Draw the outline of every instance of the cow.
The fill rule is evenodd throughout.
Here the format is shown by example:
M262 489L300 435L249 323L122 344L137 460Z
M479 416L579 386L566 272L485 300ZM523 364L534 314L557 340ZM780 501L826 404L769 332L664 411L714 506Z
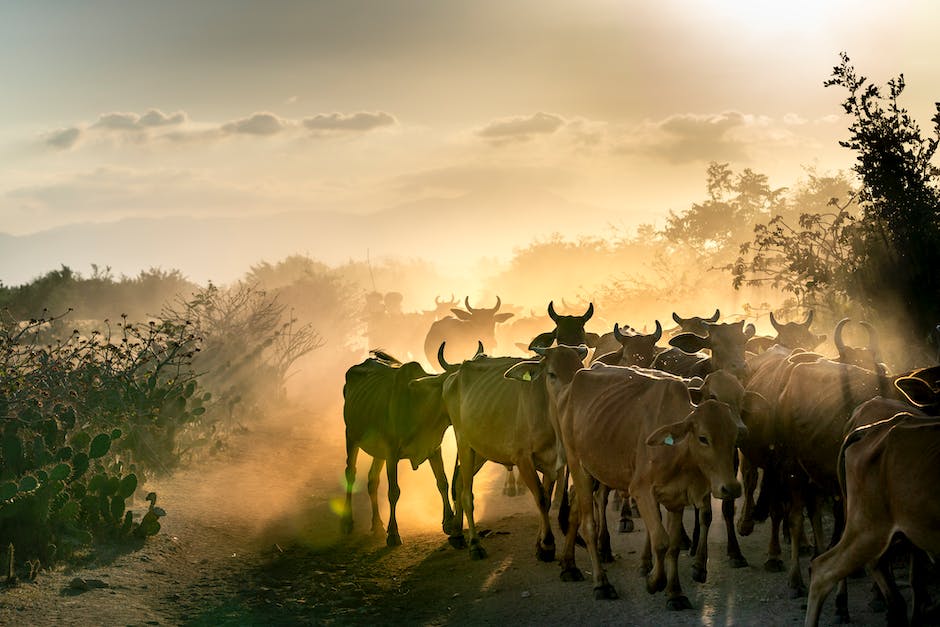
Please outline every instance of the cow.
M463 545L462 522L465 515L468 528L469 552L472 560L487 556L477 531L474 516L473 477L487 460L518 469L520 477L532 495L541 517L536 545L536 557L543 561L554 561L555 543L548 516L551 496L550 488L565 463L555 421L550 414L548 390L554 386L566 384L582 365L587 353L586 346L538 348L544 367L544 376L538 376L536 382L521 382L503 376L515 366L528 360L511 357L482 357L462 363L455 373L447 376L443 388L443 397L453 424L457 447L460 483L455 516L456 522L450 534L452 546ZM543 473L543 480L540 484L537 472Z
M901 412L888 419L857 428L846 437L840 449L837 463L844 492L846 515L845 528L837 544L814 560L805 621L806 626L817 626L822 604L834 584L864 566L870 566L873 577L888 601L888 624L907 624L907 613L904 601L885 573L886 566L882 557L897 534L902 534L915 547L934 555L940 553L940 503L933 497L940 475L940 418ZM916 620L922 613L923 595L915 573L912 577Z
M833 340L839 354L838 361L842 363L854 365L884 374L888 371L886 367L880 360L880 355L878 337L877 333L872 325L865 320L858 323L868 332L868 346L862 347L847 346L843 339L843 331L846 324L850 322L850 318L843 318L836 324Z
M355 483L358 452L362 450L374 458L368 474L368 491L372 507L372 533L382 533L382 522L378 511L377 488L382 465L386 465L390 511L386 542L389 547L401 544L396 517L396 508L400 493L397 470L399 460L408 458L414 470L426 460L430 463L443 503L442 529L448 534L454 522L454 515L448 495L448 483L444 471L441 450L442 436L451 423L442 399L442 388L446 375L428 375L417 362L402 363L393 357L379 351L373 351L371 357L347 370L343 389L344 405L343 412L346 429L346 498L341 520L341 530L348 535L353 529L352 506L352 491Z
M424 350L429 364L433 364L439 347L442 343L446 343L454 355L465 357L472 355L478 342L482 342L486 351L492 350L495 344L495 325L504 322L515 314L509 313L498 313L501 306L501 300L497 295L495 307L491 309L483 308L475 309L470 306L468 297L464 298L465 310L455 308L451 310L453 315L438 320L431 324L425 339Z
M592 566L595 599L618 598L607 578L598 555L592 497L594 480L615 488L626 490L635 497L650 538L651 549L644 557L644 567L650 567L646 588L651 594L666 589L669 609L683 609L692 607L680 586L677 568L682 511L691 504L703 506L710 496L725 499L740 495L740 484L736 481L732 460L738 430L728 405L711 399L696 407L692 404L686 384L679 377L632 368L599 364L576 372L568 388L557 390L552 399L557 403L561 433L578 503L573 511L581 515ZM577 580L581 574L574 562L574 544L579 522L574 515L566 534L565 550L561 560L563 580ZM669 535L661 523L660 505L668 511Z
M775 338L765 337L753 337L746 343L745 347L748 352L756 354L762 353L774 345L779 345L792 348L802 348L808 350L812 350L826 340L826 334L818 335L809 330L814 317L814 311L810 309L803 323L796 322L778 323L772 310L769 315L770 321L777 334Z
M651 334L641 334L630 328L625 334L621 329L619 324L615 324L612 332L601 336L596 347L594 361L600 361L608 365L635 366L646 368L650 367L657 354L663 350L656 347L656 343L661 339L663 331L660 322L655 320L656 330ZM611 340L616 346L611 345Z
M536 348L547 348L554 343L560 345L577 346L584 344L589 347L596 346L599 337L596 333L585 332L585 326L594 314L594 305L590 302L585 313L581 315L558 315L554 309L553 300L548 303L548 313L556 328L551 331L540 333L529 344L530 352Z

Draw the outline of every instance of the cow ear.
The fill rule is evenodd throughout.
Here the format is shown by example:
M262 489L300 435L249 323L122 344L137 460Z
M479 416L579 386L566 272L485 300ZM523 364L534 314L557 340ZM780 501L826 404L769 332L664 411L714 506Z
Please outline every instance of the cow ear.
M499 313L494 315L494 319L495 323L500 323L504 322L515 315L512 313Z
M669 344L687 353L691 354L703 349L710 347L710 342L708 338L699 336L692 333L682 333L670 339Z
M745 338L749 339L753 337L756 333L756 328L754 324L748 323L744 328L744 334Z
M703 390L701 386L697 387L689 387L688 389L690 397L693 403L697 405L700 404L703 398Z
M771 405L763 395L753 391L746 391L742 400L741 412L742 414L741 418L746 426L753 424L757 421L766 421L770 419L771 409Z
M921 406L929 405L936 402L937 398L937 394L926 381L916 377L904 377L896 380L895 385L908 400L908 401L917 406Z
M555 341L556 331L542 333L535 337L528 345L528 350L532 350L535 348L547 348Z
M691 421L684 420L679 422L664 426L658 429L649 435L645 442L647 446L671 446L677 444L686 436L691 428Z
M504 377L508 379L514 379L524 381L532 381L537 379L542 373L541 360L527 360L518 363L511 367L504 373Z
M460 320L469 320L473 315L461 309L456 308L452 308L450 311Z
M585 342L586 346L593 348L597 346L601 337L597 334L592 332L585 332Z

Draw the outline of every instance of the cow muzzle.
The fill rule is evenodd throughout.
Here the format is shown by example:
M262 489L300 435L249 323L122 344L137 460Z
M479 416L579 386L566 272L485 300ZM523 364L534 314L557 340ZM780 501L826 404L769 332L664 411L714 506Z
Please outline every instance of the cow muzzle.
M737 481L732 481L734 482L720 485L717 490L713 490L713 496L722 500L735 499L742 495L742 485Z

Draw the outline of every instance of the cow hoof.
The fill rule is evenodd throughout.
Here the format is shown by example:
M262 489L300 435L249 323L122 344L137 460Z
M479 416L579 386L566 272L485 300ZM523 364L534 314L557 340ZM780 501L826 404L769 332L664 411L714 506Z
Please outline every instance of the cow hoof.
M795 599L801 598L807 596L807 590L805 585L801 584L795 586L791 585L789 591L789 599Z
M576 567L573 566L563 569L560 576L562 581L567 582L579 582L584 580L583 573Z
M690 609L694 609L687 596L681 595L680 596L672 597L667 600L667 609L673 611L678 611Z
M594 596L595 600L614 600L620 598L613 586L609 583L604 583L594 588Z
M619 528L619 533L626 533L633 532L635 527L632 519L625 519L620 521Z
M701 567L693 565L692 570L692 578L694 582L701 583L705 583L707 578L707 570Z
M451 546L456 549L462 549L466 548L466 542L464 537L461 533L461 535L448 536L448 541Z
M478 560L486 558L487 554L484 548L481 545L477 544L471 546L469 551L471 560Z
M462 533L462 529L458 529L456 522L455 517L451 517L442 521L442 530L444 534L449 536L458 533Z
M729 556L729 563L732 568L744 568L749 566L747 560L743 556L740 555L736 556Z
M352 533L353 527L353 522L351 517L343 517L341 520L341 533L348 535Z
M555 554L556 550L555 546L543 547L541 545L537 545L536 557L539 561L546 562L553 562L555 558Z
M370 529L371 533L376 536L381 536L385 534L385 528L380 524L373 524Z
M599 559L601 563L612 563L615 561L612 553L610 549L599 552Z
M664 576L657 579L650 578L652 577L647 577L646 587L648 594L654 594L661 591L665 589L666 583L666 579Z
M738 527L739 536L740 535L745 537L750 535L754 529L754 521L740 521Z
M388 547L401 546L402 542L399 534L395 533L396 534L390 534L387 536L386 543Z
M764 562L764 570L768 572L782 572L784 569L784 565L782 560L777 558L770 558Z

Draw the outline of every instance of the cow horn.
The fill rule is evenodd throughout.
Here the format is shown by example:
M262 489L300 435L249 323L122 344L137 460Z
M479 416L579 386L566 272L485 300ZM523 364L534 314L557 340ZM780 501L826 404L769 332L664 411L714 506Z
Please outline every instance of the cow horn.
M656 325L656 329L653 334L654 338L654 343L659 341L661 339L663 330L661 325L658 319L655 321Z
M684 321L681 317L680 317L674 312L673 311L672 316L673 320L681 327Z
M862 326L867 330L869 338L869 348L873 355L876 362L879 361L879 337L874 327L866 321L861 321L860 324Z
M499 296L497 294L496 299L496 305L492 311L495 313L500 309L501 305L501 301Z
M478 340L478 344L476 352L474 355L474 360L477 356L478 357L484 353L484 347L482 341Z
M849 318L842 318L837 324L835 328L833 340L841 358L844 357L845 347L842 336L843 327L849 322Z
M720 316L720 311L717 307L715 311L711 318L707 318L706 321L716 323Z
M805 321L802 326L803 326L808 329L808 328L812 322L814 317L814 310L810 309L807 315L807 317Z
M557 325L559 316L558 315L555 311L553 305L553 301L550 301L550 302L548 306L548 313L551 319L552 319Z
M450 302L452 305L456 305L457 301L458 302L455 297L454 293L451 293Z
M438 361L442 369L446 372L450 370L453 366L447 363L444 357L444 350L446 342L447 341L443 341L439 347L437 354Z
M465 296L465 306L467 311L472 314L476 312L474 310L469 304L469 296Z
M583 322L586 323L593 315L594 311L594 307L592 302L590 302L588 308L586 312L582 317Z
M769 315L769 318L771 323L773 327L777 332L779 334L781 330L780 326L775 317L773 311L771 311Z
M620 330L619 323L615 323L613 329L613 333L615 338L619 343L623 344L627 336L623 335Z
M439 307L441 303L440 302L439 295L436 295L434 300L435 304L435 305Z

